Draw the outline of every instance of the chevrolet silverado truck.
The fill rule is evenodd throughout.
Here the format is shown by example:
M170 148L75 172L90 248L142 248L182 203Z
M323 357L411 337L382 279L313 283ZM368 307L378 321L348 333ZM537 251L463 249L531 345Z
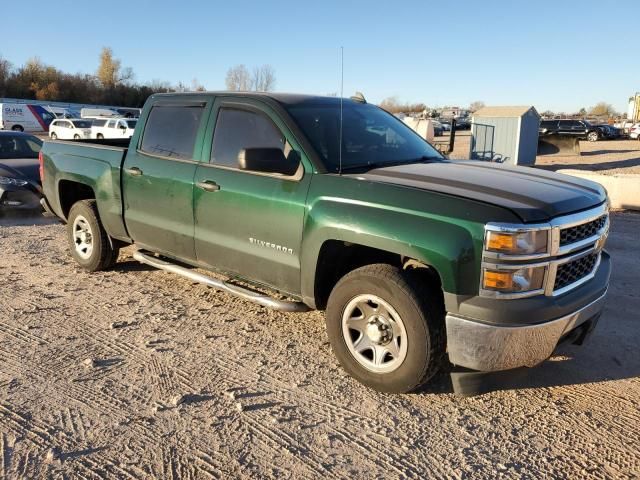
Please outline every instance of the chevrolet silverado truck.
M286 94L208 93L151 95L145 105L127 149L105 140L99 144L46 141L40 155L45 208L66 222L69 249L76 262L89 272L113 267L121 247L134 244L134 259L265 306L289 312L324 309L327 333L334 352L344 369L363 384L384 392L409 392L428 382L441 367L451 365L484 372L535 366L549 357L562 340L581 344L594 328L603 308L610 275L610 257L603 248L609 231L608 197L601 185L573 177L522 167L509 167L485 162L448 160L395 117L359 98L345 99Z

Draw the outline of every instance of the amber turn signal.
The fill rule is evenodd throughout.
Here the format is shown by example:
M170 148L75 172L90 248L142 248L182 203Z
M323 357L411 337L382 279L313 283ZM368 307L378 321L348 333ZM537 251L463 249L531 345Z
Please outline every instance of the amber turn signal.
M484 275L484 288L494 290L511 290L513 287L513 273L511 272L494 271L490 270L485 270Z
M508 233L491 232L487 242L487 246L489 250L498 251L511 251L515 250L517 237L511 233L507 234Z

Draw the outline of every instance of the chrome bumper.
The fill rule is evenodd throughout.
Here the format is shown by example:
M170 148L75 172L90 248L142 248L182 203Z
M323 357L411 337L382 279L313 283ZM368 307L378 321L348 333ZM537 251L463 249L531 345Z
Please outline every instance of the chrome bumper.
M480 371L498 371L526 366L531 368L550 357L562 337L585 322L598 316L604 307L606 292L602 296L580 309L566 316L540 324L523 326L494 326L451 314L446 315L447 349L450 361L456 365Z

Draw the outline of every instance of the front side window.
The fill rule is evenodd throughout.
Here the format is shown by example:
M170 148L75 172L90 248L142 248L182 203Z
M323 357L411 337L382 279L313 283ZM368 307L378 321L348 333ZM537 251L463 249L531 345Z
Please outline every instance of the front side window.
M443 160L443 156L425 140L420 137L401 121L374 105L345 102L343 106L342 119L342 134L340 130L340 105L338 101L331 101L321 104L291 105L287 109L320 156L328 171L339 172L341 155L343 170L378 167L388 165L433 160ZM342 136L342 148L339 140Z
M157 105L152 108L147 119L140 148L144 153L179 159L192 159L194 151L196 138L204 109L204 104L200 105L170 106Z
M272 121L264 115L253 111L226 108L222 108L219 112L216 123L211 156L211 163L223 166L237 168L239 167L238 156L242 149L257 148L278 148L288 155L290 149L284 136Z

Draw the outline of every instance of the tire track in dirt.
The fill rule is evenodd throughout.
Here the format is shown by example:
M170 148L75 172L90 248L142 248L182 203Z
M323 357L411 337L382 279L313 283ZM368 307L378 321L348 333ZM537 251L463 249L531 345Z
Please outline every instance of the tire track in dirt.
M77 444L66 431L57 431L55 439L50 436L46 425L39 422L32 416L28 418L5 405L0 403L0 416L3 420L3 424L12 426L14 432L37 447L41 456L55 444L58 448L62 447L63 451L58 453L52 460L63 459L59 461L61 465L68 461L72 461L76 464L86 469L86 472L99 478L108 478L99 474L103 471L114 474L119 478L126 478L132 480L139 480L143 478L144 471L136 473L118 465L101 455L99 461L91 458L87 455L76 456L65 458L65 450L72 453Z
M345 422L354 420L373 430L381 424L350 409L330 403L318 396L300 390L293 392L290 387L277 379L266 374L258 375L246 369L240 364L217 356L215 367L225 372L226 383L231 387L244 384L248 378L254 378L257 386L279 387L275 397L291 404L305 407L305 411L313 412L312 416L321 418L330 430L343 441L345 445L351 445L357 447L361 454L368 463L378 465L382 470L393 471L402 478L421 478L420 473L416 471L413 462L405 460L406 456L406 451L399 447L386 445L384 457L378 454L379 444L364 436L357 436L351 433ZM431 459L434 466L440 478L448 478L447 473L437 465L445 460L437 457ZM289 445L296 446L297 442L288 436ZM318 405L323 405L322 409L313 408ZM242 372L247 376L240 376L238 372Z

